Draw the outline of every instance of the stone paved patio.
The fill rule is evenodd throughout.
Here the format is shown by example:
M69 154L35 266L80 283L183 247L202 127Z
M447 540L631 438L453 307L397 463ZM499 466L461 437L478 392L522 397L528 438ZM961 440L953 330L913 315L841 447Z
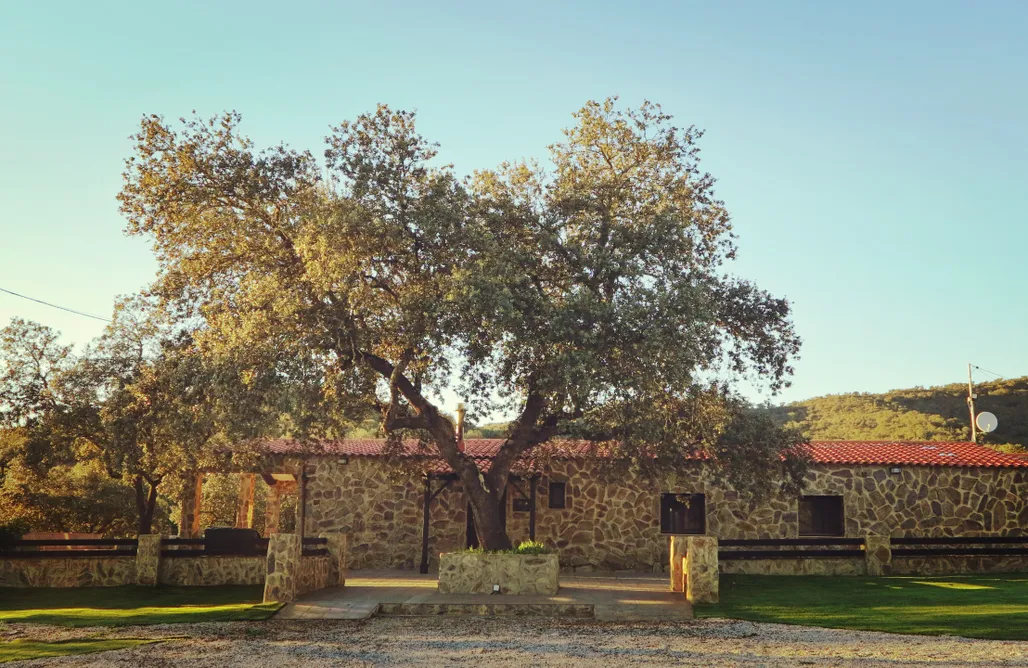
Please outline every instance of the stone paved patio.
M438 594L436 575L396 570L349 571L345 588L331 588L313 592L286 606L276 615L276 619L364 619L374 615L437 615L441 614L558 616L563 617L594 617L599 620L620 621L649 620L683 620L692 618L691 608L682 594L669 591L669 577L663 574L618 572L583 575L561 575L561 589L556 596L522 595Z

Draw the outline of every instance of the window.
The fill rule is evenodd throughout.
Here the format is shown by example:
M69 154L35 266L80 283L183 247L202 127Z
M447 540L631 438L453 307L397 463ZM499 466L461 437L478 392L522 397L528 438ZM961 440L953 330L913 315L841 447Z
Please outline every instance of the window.
M531 510L531 506L530 499L524 498L513 498L512 503L512 508L513 512L528 512Z
M841 496L802 496L799 503L799 536L844 536L844 521L843 500Z
M661 495L661 533L670 534L705 534L705 496L701 494L687 494L665 493Z
M552 509L562 509L566 508L566 482L561 482L551 481L549 484L548 503L548 507Z

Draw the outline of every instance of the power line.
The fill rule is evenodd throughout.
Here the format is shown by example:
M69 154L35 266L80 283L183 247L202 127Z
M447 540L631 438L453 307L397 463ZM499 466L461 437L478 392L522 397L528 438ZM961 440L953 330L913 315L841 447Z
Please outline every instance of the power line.
M1001 375L983 368L977 365L973 365L975 369L991 375L999 379L1004 378Z
M0 291L23 299L54 308L77 315L105 322L111 322L110 319L104 318L51 303L11 291L0 287Z

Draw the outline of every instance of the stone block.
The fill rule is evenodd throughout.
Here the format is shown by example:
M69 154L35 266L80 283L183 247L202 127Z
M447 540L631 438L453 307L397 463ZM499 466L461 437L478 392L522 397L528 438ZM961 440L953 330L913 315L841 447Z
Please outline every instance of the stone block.
M678 535L670 537L670 560L669 567L671 591L676 592L684 592L684 573L683 569L684 559L686 555L688 536L682 535Z
M159 584L161 553L161 544L162 536L158 534L145 534L138 536L137 543L136 566L136 584L144 586L155 586Z
M686 599L691 603L716 603L719 599L718 538L703 536L688 536L686 540L686 555L683 561Z
M440 593L471 593L492 594L494 585L500 585L499 594L523 595L528 594L555 595L559 589L559 558L557 554L540 555L491 554L457 552L440 555L439 583L438 588Z
M889 536L882 536L868 535L865 539L865 555L867 575L873 577L892 575L892 559L891 540Z
M266 565L266 574L264 595L263 602L289 602L295 599L300 575L301 539L298 534L276 534L270 537Z
M326 547L329 553L329 565L328 586L345 586L345 581L346 565L348 542L348 533L342 533L330 532L328 533L321 533L320 537L324 538L328 541Z

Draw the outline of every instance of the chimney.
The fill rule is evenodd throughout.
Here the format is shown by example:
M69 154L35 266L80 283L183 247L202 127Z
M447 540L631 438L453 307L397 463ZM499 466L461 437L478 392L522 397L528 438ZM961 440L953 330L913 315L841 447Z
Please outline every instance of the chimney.
M459 403L457 407L457 414L456 433L457 447L460 452L464 452L465 448L464 437L465 408L463 403Z

